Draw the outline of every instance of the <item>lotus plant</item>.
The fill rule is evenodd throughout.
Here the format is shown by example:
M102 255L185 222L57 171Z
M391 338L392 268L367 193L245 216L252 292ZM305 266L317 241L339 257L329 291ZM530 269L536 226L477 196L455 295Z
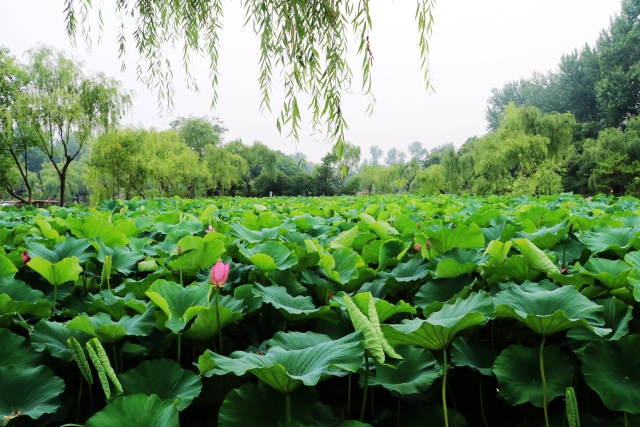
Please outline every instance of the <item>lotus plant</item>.
M215 290L216 316L217 324L220 325L219 300L220 289L223 287L227 280L230 266L230 264L226 264L219 260L211 269L210 276L210 280ZM222 354L222 345L221 328L220 326L218 331L219 343L219 350Z

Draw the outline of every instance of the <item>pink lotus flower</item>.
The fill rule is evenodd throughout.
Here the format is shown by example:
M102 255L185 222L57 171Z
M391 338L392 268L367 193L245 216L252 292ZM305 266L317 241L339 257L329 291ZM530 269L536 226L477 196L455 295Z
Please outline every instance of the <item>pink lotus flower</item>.
M22 254L22 258L23 262L25 265L29 262L31 258L30 257L27 253L28 252L23 252Z
M590 204L592 202L592 198L590 195L587 199L587 200Z
M422 245L418 244L420 243L415 243L414 248L415 252L420 252L422 249Z
M211 232L213 232L216 230L211 226L213 225L209 225L207 229L205 230L205 234L207 234Z
M426 246L426 248L429 252L432 246L431 242L428 240L426 240L425 244Z
M225 264L221 261L219 261L211 268L210 278L212 285L217 287L222 288L228 277L229 269L231 264Z

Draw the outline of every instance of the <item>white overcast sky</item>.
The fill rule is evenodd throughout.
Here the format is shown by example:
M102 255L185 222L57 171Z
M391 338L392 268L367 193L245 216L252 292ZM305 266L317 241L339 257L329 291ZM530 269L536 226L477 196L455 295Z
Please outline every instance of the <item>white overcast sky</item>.
M421 141L428 149L451 141L458 146L470 137L484 135L486 127L484 112L492 89L512 80L530 76L535 71L546 72L557 68L561 55L587 44L593 45L601 30L608 27L611 17L620 12L620 0L438 0L435 9L435 27L430 43L431 80L437 92L427 94L419 67L419 54L417 46L417 26L414 21L415 2L408 0L376 0L371 2L373 29L371 40L374 57L373 90L377 101L372 116L366 115L367 98L359 94L360 82L355 80L354 93L344 98L348 123L347 140L362 147L363 158L368 157L371 145L405 150L412 141ZM180 56L175 57L175 108L171 114L157 110L156 93L148 91L135 77L136 52L132 44L126 57L127 71L121 74L115 39L117 28L111 0L93 1L95 6L102 4L105 10L105 27L101 42L88 53L82 41L73 49L64 32L63 0L0 0L0 45L6 46L20 61L26 61L25 52L41 43L65 51L83 62L87 71L104 73L122 81L124 87L135 92L133 108L123 121L130 125L166 129L174 116L218 116L229 130L225 137L227 141L238 138L249 144L257 139L288 154L302 150L311 161L318 161L331 147L321 137L309 135L310 128L304 129L298 144L278 133L275 126L282 87L274 84L273 113L259 111L260 99L257 80L258 41L249 28L243 28L244 14L232 1L227 2L220 58L219 104L212 111L206 60L195 62L201 93L186 90L182 77ZM355 57L351 68L358 70L361 62ZM97 39L97 27L92 34ZM349 49L355 53L356 45Z

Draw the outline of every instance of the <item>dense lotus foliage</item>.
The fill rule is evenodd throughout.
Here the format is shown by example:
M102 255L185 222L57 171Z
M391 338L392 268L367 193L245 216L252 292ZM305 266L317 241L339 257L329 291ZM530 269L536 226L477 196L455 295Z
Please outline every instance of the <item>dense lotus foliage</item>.
M561 196L532 198L438 196L426 198L398 195L366 197L108 201L97 207L1 209L0 222L0 425L170 426L209 425L232 426L425 426L494 426L640 426L640 330L638 310L640 299L640 201L631 198Z

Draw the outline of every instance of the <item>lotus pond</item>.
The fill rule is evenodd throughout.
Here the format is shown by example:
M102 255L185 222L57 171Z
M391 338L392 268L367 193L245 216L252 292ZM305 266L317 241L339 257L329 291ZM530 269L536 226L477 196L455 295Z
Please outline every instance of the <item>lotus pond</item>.
M638 307L640 299L640 203L637 199L600 196L588 200L571 194L545 198L421 197L403 195L366 197L107 201L97 208L1 208L0 219L0 426L70 425L105 426L426 426L640 426L640 343Z

